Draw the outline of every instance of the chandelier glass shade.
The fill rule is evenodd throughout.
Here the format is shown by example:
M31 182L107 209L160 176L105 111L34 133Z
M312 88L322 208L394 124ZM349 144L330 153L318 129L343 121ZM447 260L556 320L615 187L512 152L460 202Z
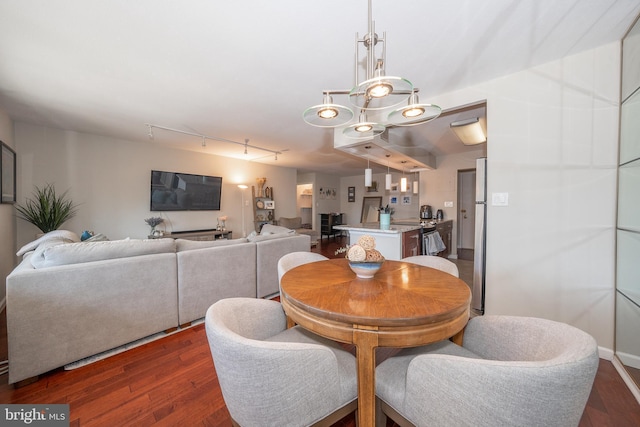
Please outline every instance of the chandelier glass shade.
M361 39L356 33L355 66L356 73L354 86L349 90L325 90L323 103L309 108L303 112L303 120L313 126L334 128L344 126L343 135L352 138L368 138L383 132L388 126L413 126L431 121L440 115L442 108L433 104L422 104L418 102L417 89L405 78L385 75L386 55L386 33L380 39L375 31L375 26L372 17L372 0L368 0L368 14L369 22L368 31ZM347 106L333 103L332 95L347 95L350 103L359 113L359 118L356 124L349 124L354 120L355 112ZM381 112L380 117L386 118L377 123L362 121L363 114L372 111ZM359 66L364 63L366 71L364 80L360 81L358 74ZM366 49L366 59L360 56L359 45L364 45ZM376 47L379 43L382 47L380 56L376 56ZM405 106L399 108L404 102Z
M344 135L351 138L371 138L384 132L386 128L385 126L379 123L373 122L368 121L365 113L361 113L359 120L355 123L346 127L343 131Z
M392 76L380 76L364 81L350 91L349 95L349 99L352 104L365 110L381 110L399 105L406 101L408 96L413 90L413 86L411 82L404 78Z
M304 112L303 117L308 124L318 127L336 127L344 125L351 121L354 115L353 111L349 108L338 104L334 104L331 95L325 94L322 104L316 105L309 108Z
M412 126L422 124L437 118L441 113L441 109L438 105L420 103L417 95L414 90L408 100L408 105L394 110L390 112L387 118L390 124L398 126Z

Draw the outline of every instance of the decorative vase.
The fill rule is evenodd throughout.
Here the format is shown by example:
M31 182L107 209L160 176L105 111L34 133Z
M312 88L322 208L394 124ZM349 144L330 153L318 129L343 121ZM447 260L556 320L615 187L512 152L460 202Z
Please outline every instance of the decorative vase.
M385 230L389 230L390 228L390 220L391 214L389 213L380 213L380 229Z

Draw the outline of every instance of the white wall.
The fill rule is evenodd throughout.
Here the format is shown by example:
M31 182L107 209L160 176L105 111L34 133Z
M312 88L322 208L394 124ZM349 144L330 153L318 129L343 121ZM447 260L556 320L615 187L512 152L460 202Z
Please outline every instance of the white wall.
M592 334L602 348L612 349L614 332L614 286L616 179L620 77L620 44L616 42L605 46L430 100L444 109L486 99L488 120L488 193L505 192L509 194L509 207L488 206L487 235L487 272L486 313L529 315L562 321L576 326Z
M14 216L14 204L0 204L0 276L3 284L0 288L0 310L5 302L6 290L4 285L6 277L15 266L16 260L15 254L16 250L16 230ZM13 127L13 123L9 117L4 111L0 110L0 140L15 150Z
M80 233L85 230L103 233L110 239L130 238L145 238L150 230L143 219L153 216L164 216L167 231L215 228L219 216L228 215L227 228L234 232L233 237L242 237L242 195L236 184L255 185L257 177L267 177L266 186L273 187L276 205L276 216L295 216L296 170L187 151L162 148L150 142L135 142L20 123L15 123L15 134L18 159L18 202L30 196L35 186L53 183L60 192L69 189L69 195L79 206L78 215L62 227ZM150 212L149 207L150 173L151 169L222 176L223 180L221 211L181 212ZM38 230L26 221L18 220L18 247L32 240ZM245 226L248 233L253 230L252 206L250 201L245 208ZM251 199L251 187L245 191L245 200Z
M360 223L362 210L363 197L382 197L382 206L389 204L389 207L394 209L394 213L391 218L395 220L406 219L417 219L419 215L420 198L418 194L414 194L410 191L406 193L392 192L385 190L385 173L377 174L372 174L372 181L376 181L378 185L378 191L367 192L364 183L364 169L363 174L358 176L344 177L340 180L340 211L345 213L345 221L350 224L356 224ZM348 186L355 186L355 202L348 202ZM401 172L392 172L392 183L399 183L402 176ZM402 196L410 196L411 204L402 204ZM406 174L409 185L413 183L414 174ZM395 196L398 200L397 204L390 204L390 196Z

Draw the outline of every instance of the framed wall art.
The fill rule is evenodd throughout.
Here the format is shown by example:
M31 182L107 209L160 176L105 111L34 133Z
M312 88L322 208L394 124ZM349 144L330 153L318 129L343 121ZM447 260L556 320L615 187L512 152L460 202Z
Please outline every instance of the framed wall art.
M379 222L379 210L381 206L382 202L382 197L363 197L363 202L361 214L361 223L368 223Z
M1 145L0 160L0 185L2 197L1 198L1 203L8 203L12 204L16 202L16 152L3 142L0 141Z
M349 186L348 189L348 202L355 202L355 186Z

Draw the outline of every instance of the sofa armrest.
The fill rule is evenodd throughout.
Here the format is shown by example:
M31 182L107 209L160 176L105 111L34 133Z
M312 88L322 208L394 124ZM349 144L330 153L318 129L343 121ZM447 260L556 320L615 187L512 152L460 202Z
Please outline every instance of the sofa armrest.
M119 259L115 259L37 269L15 271L7 277L7 328L9 355L9 384L32 377L64 365L136 340L140 338L178 326L176 253L164 253Z

